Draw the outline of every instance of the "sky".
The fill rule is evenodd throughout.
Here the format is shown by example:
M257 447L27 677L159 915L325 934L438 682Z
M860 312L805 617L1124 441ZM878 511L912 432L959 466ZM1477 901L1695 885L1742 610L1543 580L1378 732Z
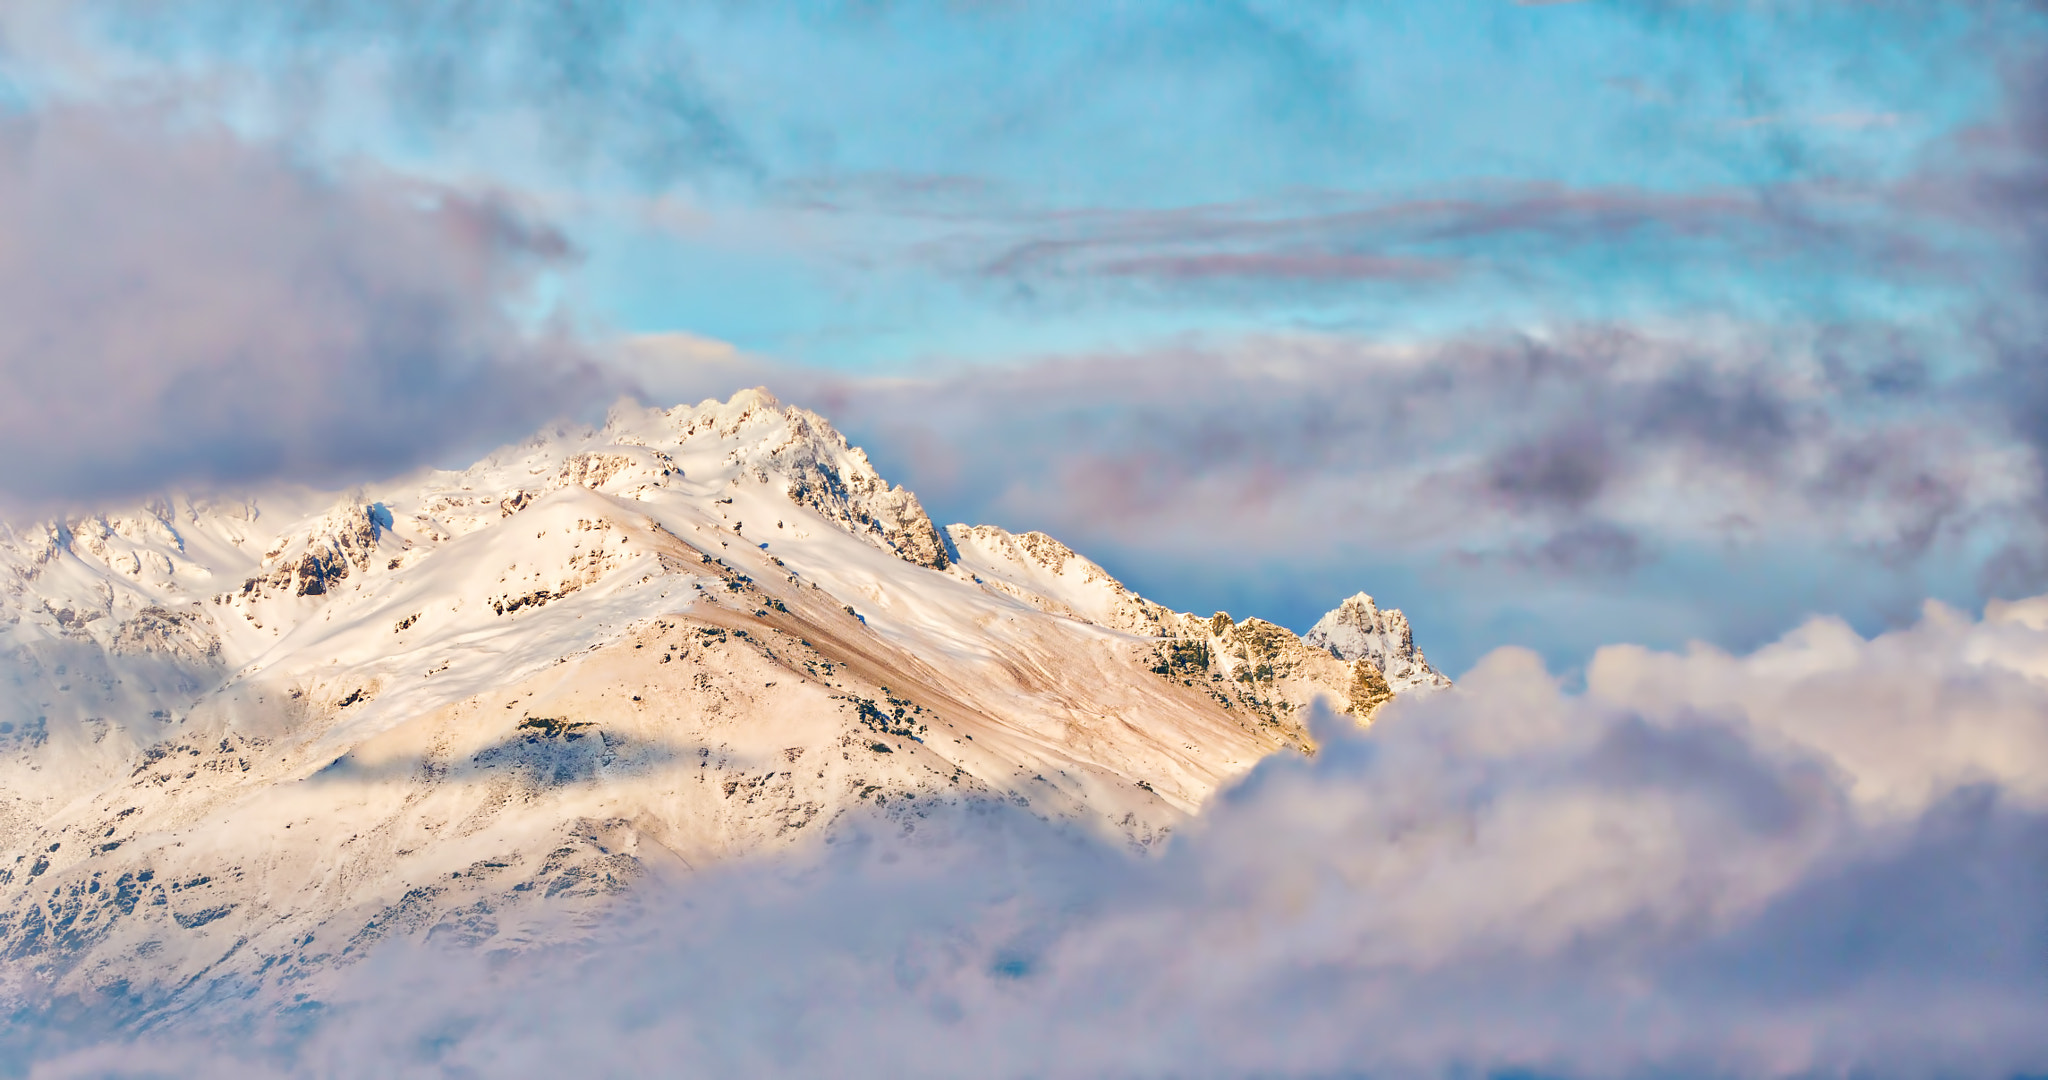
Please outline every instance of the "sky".
M486 1075L696 1069L728 1075L1870 1076L2043 1075L2048 611L2048 501L2048 6L2037 0L1666 0L730 2L15 0L0 15L0 516L58 516L175 488L348 487L425 464L461 465L558 417L595 418L621 396L670 405L758 385L827 416L938 518L1051 532L1158 602L1306 627L1356 590L1403 609L1455 691L1396 702L1367 734L1319 717L1317 757L1275 756L1227 789L1155 860L995 807L966 807L909 837L880 826L799 860L739 864L644 896L593 944L503 963L395 947L313 1017L111 1036L76 1016L0 1018L0 1075Z
M1968 608L2048 587L2041 531L2043 196L2047 17L2039 4L1696 0L1431 3L270 4L26 1L0 20L0 151L13 160L0 208L20 240L0 252L8 303L0 451L31 464L3 493L24 514L183 484L350 483L425 460L453 464L562 412L592 416L622 393L670 404L758 384L828 415L940 518L1052 532L1172 607L1261 615L1298 629L1361 588L1411 613L1425 650L1453 673L1510 643L1572 668L1609 640L1756 646L1814 613L1839 614L1869 633L1907 623L1928 596ZM66 436L114 418L116 439Z

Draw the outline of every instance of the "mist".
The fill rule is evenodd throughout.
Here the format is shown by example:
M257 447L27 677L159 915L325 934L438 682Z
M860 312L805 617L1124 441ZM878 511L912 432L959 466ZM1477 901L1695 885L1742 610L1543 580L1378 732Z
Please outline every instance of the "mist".
M2048 596L1970 616L1932 604L1915 626L1866 640L1838 621L1816 618L1756 653L1603 648L1573 690L1524 650L1495 651L1446 692L1397 700L1369 730L1327 713L1316 717L1317 753L1271 757L1214 799L1157 855L995 801L885 807L796 855L746 860L645 886L605 921L564 934L573 944L520 952L397 941L301 999L212 987L156 1001L39 1003L15 1015L16 1074L53 1077L178 1075L515 1076L644 1074L933 1076L2024 1075L2048 1067L2048 952Z

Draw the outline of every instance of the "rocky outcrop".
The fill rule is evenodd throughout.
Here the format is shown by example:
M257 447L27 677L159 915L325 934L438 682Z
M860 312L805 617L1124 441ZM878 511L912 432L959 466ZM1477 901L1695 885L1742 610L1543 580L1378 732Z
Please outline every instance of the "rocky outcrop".
M1131 633L1154 636L1171 633L1177 613L1137 595L1095 563L1043 532L1014 534L993 525L951 525L946 532L959 556L960 566L982 587L1017 598L1048 613L1079 619Z
M1050 536L1036 532L1012 534L998 527L953 525L947 531L959 554L960 567L985 589L1021 600L1047 613L1165 640L1152 651L1152 672L1191 686L1202 686L1214 700L1277 724L1292 719L1317 695L1333 695L1345 712L1365 722L1398 692L1449 686L1414 647L1408 622L1399 611L1380 611L1369 596L1359 593L1328 615L1305 638L1259 618L1238 621L1222 611L1204 619L1176 612L1138 596L1099 566Z
M844 437L814 412L792 407L779 415L787 426L787 439L767 454L757 469L757 476L766 483L772 475L782 481L790 500L839 523L856 534L868 534L914 565L944 570L950 563L945 543L914 494L879 477L862 449L850 447ZM770 403L774 400L763 391L754 391Z
M1317 697L1334 698L1340 710L1368 724L1378 708L1395 696L1382 675L1367 661L1354 661L1348 665L1325 649L1309 645L1286 628L1255 617L1238 621L1222 611L1205 618L1173 613L1163 623L1168 636L1153 651L1152 672L1187 686L1201 688L1226 709L1238 710L1278 729L1301 731L1299 717Z
M246 579L242 589L243 596L260 597L268 591L285 592L298 596L323 596L354 572L368 569L377 553L379 541L391 524L390 512L380 504L365 505L360 499L347 498L296 536L281 538L263 560L268 572Z
M204 610L196 606L181 611L153 605L144 608L119 625L110 646L110 651L118 655L160 655L198 666L211 666L220 662L222 642L210 626L211 620Z
M1450 681L1430 666L1421 651L1415 647L1410 623L1399 609L1380 610L1371 596L1362 591L1343 601L1337 608L1324 615L1301 639L1307 644L1347 661L1363 661L1376 669L1393 691L1448 686Z

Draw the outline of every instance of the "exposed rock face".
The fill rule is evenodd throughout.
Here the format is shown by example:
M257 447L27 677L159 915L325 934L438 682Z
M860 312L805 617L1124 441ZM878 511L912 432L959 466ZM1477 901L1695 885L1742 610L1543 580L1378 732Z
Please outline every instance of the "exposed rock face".
M1156 636L1173 632L1177 614L1130 591L1102 568L1049 535L1036 531L1017 534L989 525L951 525L946 531L964 566L981 586L1013 596L1046 612L1138 634Z
M355 492L155 501L146 512L0 530L0 1011L12 986L125 995L300 992L393 935L523 948L563 910L600 906L642 876L815 840L845 814L873 806L910 821L944 801L996 797L1148 847L1164 839L1218 787L1276 749L1310 747L1302 710L1321 696L1365 719L1394 692L1443 683L1415 651L1399 613L1340 607L1337 635L1307 642L1269 621L1178 613L1144 599L1049 535L956 525L941 534L909 492L889 484L820 417L752 391L687 408L617 411L602 430L557 428L462 471L420 474ZM1342 653L1369 626L1377 653Z
M390 526L389 512L380 504L364 506L358 498L347 497L296 534L278 538L274 548L264 556L265 573L247 578L242 587L243 594L260 597L266 590L293 591L296 596L321 596L348 579L351 572L367 569L385 527Z
M984 588L1017 598L1044 612L1164 640L1152 650L1151 672L1204 692L1222 708L1275 725L1320 691L1341 690L1336 706L1363 721L1369 721L1379 706L1395 697L1387 677L1372 660L1343 656L1326 644L1299 638L1284 628L1254 617L1240 622L1220 611L1206 618L1176 612L1133 593L1099 566L1050 536L1036 532L1012 534L998 527L953 525L947 529L964 569ZM1399 665L1409 687L1429 689L1448 685L1403 636L1407 648ZM1397 611L1381 615L1375 608L1371 617L1406 634L1406 621Z
M848 527L850 531L869 533L911 564L944 570L950 559L939 533L915 496L900 486L893 487L876 473L862 449L849 447L845 438L814 413L792 407L782 414L787 427L788 439L770 452L755 474L765 482L768 474L781 476L790 499ZM777 403L764 392L756 391L764 409Z
M1376 709L1394 696L1377 670L1362 660L1347 665L1324 649L1312 647L1283 627L1254 617L1238 622L1220 611L1206 619L1170 612L1161 631L1171 636L1155 650L1154 672L1196 686L1206 685L1211 696L1226 709L1240 707L1250 714L1276 722L1293 708L1290 702L1308 699L1323 691L1342 688L1335 706L1363 722L1370 722Z
M1450 681L1430 667L1421 651L1415 647L1411 627L1405 615L1398 609L1380 610L1371 596L1360 591L1321 618L1301 639L1308 645L1327 650L1340 659L1366 662L1378 671L1391 691L1448 686Z
M1382 705L1393 698L1394 694L1382 673L1369 661L1361 659L1352 661L1351 670L1352 676L1347 691L1347 712L1357 717L1369 717Z
M913 493L898 487L885 492L877 492L867 499L866 520L900 557L914 565L943 570L951 563L938 531Z
M158 606L145 607L120 625L108 649L115 654L158 654L199 666L212 666L220 660L221 642L210 626L211 620L202 606L196 604L182 611Z

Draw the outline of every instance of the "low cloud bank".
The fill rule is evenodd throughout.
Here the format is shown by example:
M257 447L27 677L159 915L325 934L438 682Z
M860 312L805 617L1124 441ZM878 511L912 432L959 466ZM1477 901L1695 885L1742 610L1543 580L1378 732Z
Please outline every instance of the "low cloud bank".
M183 1071L357 1075L1427 1076L2022 1075L2048 1069L2048 720L2048 597L1969 617L1931 605L1917 626L1866 640L1835 620L1815 620L1751 655L1607 648L1570 691L1525 651L1495 652L1446 694L1398 702L1369 733L1322 716L1317 757L1274 757L1216 800L1160 857L1145 860L999 805L957 807L914 824L850 830L814 859L732 866L641 897L585 947L508 959L393 948L365 963L319 1008L259 1022L184 1019L135 1042L107 1042L43 1060L35 1076L124 1076Z

